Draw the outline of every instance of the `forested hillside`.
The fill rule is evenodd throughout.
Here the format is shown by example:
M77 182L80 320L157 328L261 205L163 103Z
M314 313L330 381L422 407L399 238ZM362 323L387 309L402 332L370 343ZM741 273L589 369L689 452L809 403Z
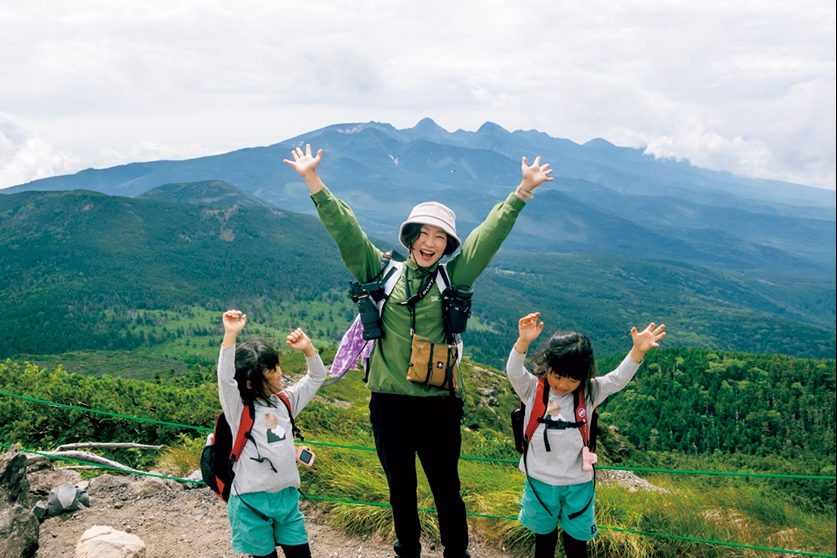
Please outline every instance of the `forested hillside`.
M228 186L202 183L194 186L174 185L152 192L153 197L177 202L116 197L83 191L0 195L0 294L9 327L0 330L0 357L61 354L73 351L145 351L187 362L211 363L219 312L231 306L240 307L271 335L292 327L305 326L324 345L335 345L354 314L346 292L350 277L339 261L335 246L316 218L262 206L213 207L194 203L237 194ZM552 252L531 253L507 246L477 283L473 317L465 337L469 353L475 360L501 366L514 337L516 318L535 309L542 311L549 328L576 328L591 336L600 357L626 351L630 326L654 320L669 325L671 345L820 357L835 355L833 285L798 279L791 285L664 260L651 260L634 255L616 256ZM106 373L102 367L85 372Z
M775 548L834 553L834 441L835 361L684 349L664 349L652 352L627 390L609 399L601 415L599 449L601 469L656 471L647 477L658 491L639 493L604 482L597 488L597 514L602 533L595 544L598 555L697 556L711 558L733 555L730 547ZM160 375L151 381L87 377L8 360L0 364L0 444L18 443L27 449L51 449L62 443L97 440L167 444L167 450L159 456L132 449L108 451L106 455L129 466L159 470L182 477L197 466L197 456L218 409L214 370L197 368L189 375ZM318 453L317 467L302 472L304 493L325 510L330 521L352 533L381 532L388 518L386 486L373 452L367 412L368 392L357 370L340 382L324 387L296 421ZM515 520L521 482L508 424L508 412L517 404L504 374L466 362L466 398L461 469L464 495L473 528L495 544L521 557L531 549L531 537ZM305 367L298 354L283 355L283 368L293 381ZM421 506L432 506L428 489L421 480L419 491ZM422 521L432 533L434 515L423 512ZM616 363L606 359L597 363L603 373ZM640 533L627 538L621 531Z

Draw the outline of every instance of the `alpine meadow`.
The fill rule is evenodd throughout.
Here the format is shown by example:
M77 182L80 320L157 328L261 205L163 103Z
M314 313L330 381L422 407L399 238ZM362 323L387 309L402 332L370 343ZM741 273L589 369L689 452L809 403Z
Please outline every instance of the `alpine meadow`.
M489 122L474 132L448 131L426 118L408 130L377 122L336 124L271 145L189 160L142 162L48 178L0 190L0 299L6 319L0 334L0 444L39 452L72 442L131 442L166 445L161 454L118 448L101 454L128 466L183 478L198 468L199 451L219 409L215 369L222 333L220 314L229 307L245 310L251 322L244 336L283 341L290 329L303 327L328 363L357 310L347 294L350 278L299 177L282 162L292 148L308 144L325 149L322 179L337 196L349 202L377 247L402 251L394 234L413 205L432 198L453 208L462 239L517 185L521 155L540 156L555 169L553 177L521 213L514 230L476 285L473 310L464 339L466 396L461 473L471 529L512 556L529 556L534 538L517 520L522 482L508 418L517 401L502 367L516 338L518 317L539 310L547 330L574 329L591 337L600 375L615 367L631 346L630 327L666 323L668 338L644 362L632 383L600 408L597 519L602 531L591 547L597 557L835 555L835 351L835 201L833 192L784 182L745 178L651 156L598 139L581 145L534 130L510 132ZM304 492L332 524L350 533L392 536L386 480L374 453L368 414L369 393L360 368L325 386L297 422L318 454L315 466L301 471ZM438 541L432 494L420 479L421 517L427 532ZM291 378L305 372L304 358L288 351L281 364ZM652 489L640 491L613 480L630 472Z

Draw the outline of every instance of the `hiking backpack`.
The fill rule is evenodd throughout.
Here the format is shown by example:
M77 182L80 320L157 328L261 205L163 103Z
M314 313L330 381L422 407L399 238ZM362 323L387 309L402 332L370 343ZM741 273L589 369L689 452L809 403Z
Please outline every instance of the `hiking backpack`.
M211 440L203 449L200 460L202 480L226 503L229 499L230 493L235 474L233 470L233 465L240 456L248 439L255 441L251 435L255 417L255 409L254 402L249 402L243 407L236 439L232 439L232 430L223 412L218 414ZM299 440L305 439L295 423L289 399L286 393L282 390L277 395L287 409L292 427L292 435Z

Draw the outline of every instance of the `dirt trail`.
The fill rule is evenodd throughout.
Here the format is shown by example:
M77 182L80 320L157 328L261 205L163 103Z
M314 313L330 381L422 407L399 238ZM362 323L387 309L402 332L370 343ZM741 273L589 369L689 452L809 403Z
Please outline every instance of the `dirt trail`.
M231 551L230 532L224 503L208 489L187 489L176 483L151 477L137 479L130 477L104 475L92 481L88 488L91 507L45 520L41 525L38 558L73 558L76 543L84 531L94 525L107 525L137 535L146 543L147 558L238 558L245 556ZM316 504L302 502L303 512L306 517L312 553L314 557L374 558L393 557L391 542L375 537L351 537L325 524ZM478 540L472 540L471 553L475 558L498 558L510 555L498 549L484 545ZM425 540L423 556L430 558L441 558L442 551Z

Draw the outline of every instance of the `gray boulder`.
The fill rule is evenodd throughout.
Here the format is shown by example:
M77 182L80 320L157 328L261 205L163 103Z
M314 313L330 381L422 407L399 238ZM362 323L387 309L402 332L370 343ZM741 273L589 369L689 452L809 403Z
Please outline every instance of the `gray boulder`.
M34 558L38 549L39 531L39 522L29 507L29 501L28 497L29 485L26 475L26 457L14 449L0 455L0 558Z

